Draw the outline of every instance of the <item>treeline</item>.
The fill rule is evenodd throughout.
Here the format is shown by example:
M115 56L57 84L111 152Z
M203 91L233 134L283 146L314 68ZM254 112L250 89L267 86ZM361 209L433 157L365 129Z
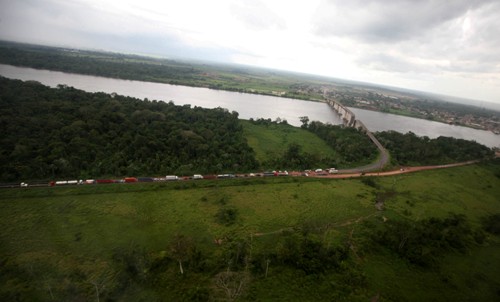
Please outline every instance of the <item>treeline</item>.
M263 166L270 167L285 167L289 169L297 169L299 170L310 169L315 166L322 167L351 167L360 164L367 163L374 160L377 154L377 148L371 141L366 134L356 129L345 127L338 125L325 124L318 121L309 122L309 118L304 116L301 128L305 129L313 133L326 142L335 152L335 157L331 156L321 156L303 151L301 145L294 143L289 144L286 149L281 155L262 163ZM255 120L251 119L250 122L256 125L260 125L269 126L275 124L288 124L287 120L278 118L275 120L259 118Z
M314 154L304 151L302 145L295 143L289 143L283 153L278 156L276 156L261 163L261 167L275 169L275 167L284 167L288 169L305 170L314 167L325 167L336 166L338 160L336 158ZM251 119L248 121L255 125L260 125L268 127L274 125L288 125L288 121L286 119L276 118L275 120L261 118L257 119Z
M388 249L410 263L416 265L423 267L437 267L443 255L450 252L466 253L470 248L476 244L481 244L486 240L486 235L483 229L473 229L464 215L450 214L444 218L432 218L426 219L416 222L408 220L390 220L385 223L385 227L375 233L372 237L375 243ZM485 224L484 230L488 230Z
M393 163L403 165L433 165L467 161L481 159L495 155L492 149L476 142L448 137L440 137L433 139L425 136L420 137L411 132L404 134L393 131L384 131L375 134L380 143L390 152Z
M172 60L147 58L147 61L144 57L111 53L97 52L78 50L78 51L60 48L47 47L31 45L21 45L2 42L0 45L0 63L18 66L61 71L82 74L124 79L159 82L174 84L180 84L190 86L205 86L206 77L203 75L204 71L198 67L188 63L183 63Z
M88 93L68 87L48 88L36 82L25 82L0 78L0 126L3 134L0 140L0 181L65 178L90 178L108 176L149 176L171 174L216 173L222 171L240 172L258 168L253 151L247 144L236 112L231 113L224 109L205 109L198 107L176 106L172 103L144 100L102 93Z
M113 78L164 83L168 84L210 88L212 89L275 96L274 90L276 85L280 86L282 90L287 90L288 86L284 80L269 84L268 74L260 74L254 71L250 73L222 65L210 65L165 59L160 59L135 55L81 50L22 44L0 41L0 63L23 67L29 67L37 69L43 69ZM302 99L311 99L308 95L292 90L281 96ZM244 81L240 80L241 75L245 77Z
M323 167L335 166L337 161L333 158L325 157L321 157L317 154L313 154L303 151L301 145L294 143L290 143L285 150L282 155L266 161L261 164L265 167L285 167L288 169L306 170L316 166Z
M337 166L352 166L352 164L367 163L373 161L378 154L378 149L364 132L355 128L345 127L338 125L325 124L318 121L308 122L308 119L303 119L303 124L301 127L306 129L317 135L338 152L341 156L337 161Z

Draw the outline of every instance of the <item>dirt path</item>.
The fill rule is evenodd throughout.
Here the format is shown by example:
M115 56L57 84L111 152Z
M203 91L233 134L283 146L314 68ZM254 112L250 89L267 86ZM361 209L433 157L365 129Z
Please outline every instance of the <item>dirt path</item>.
M319 175L314 172L309 173L309 177L326 178L355 178L365 176L386 176L397 175L421 171L456 167L474 164L479 162L479 160L474 160L465 162L443 165L422 166L412 167L403 167L397 170L381 172L359 173L344 173L323 175ZM331 228L344 227L354 223L358 223L380 212L378 211L368 215L334 223L329 223L320 227L327 230ZM294 227L286 227L277 230L263 233L263 232L252 233L252 237L258 237L281 233L285 231L289 231L295 229ZM290 175L295 176L301 176L303 172L291 172Z

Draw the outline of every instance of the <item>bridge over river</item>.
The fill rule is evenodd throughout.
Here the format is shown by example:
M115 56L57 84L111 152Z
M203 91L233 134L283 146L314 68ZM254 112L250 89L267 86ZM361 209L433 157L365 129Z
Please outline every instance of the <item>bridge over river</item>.
M327 103L331 107L341 116L344 126L349 127L353 127L358 129L365 133L377 147L380 153L377 161L367 165L355 168L349 169L345 169L339 170L339 173L361 173L373 171L382 169L387 163L389 159L389 153L376 138L367 128L361 121L356 119L355 114L346 107L338 102L334 100L328 100Z

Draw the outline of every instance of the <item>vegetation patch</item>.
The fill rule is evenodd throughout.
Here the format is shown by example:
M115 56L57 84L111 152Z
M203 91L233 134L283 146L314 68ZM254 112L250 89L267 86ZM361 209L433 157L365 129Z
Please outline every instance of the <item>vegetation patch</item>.
M333 148L338 155L335 166L341 168L359 166L375 161L379 153L377 148L365 133L358 129L350 127L344 127L340 125L336 125L326 124L316 121L309 122L308 117L302 117L301 119L303 124L301 128L306 129L324 140L329 146Z
M277 169L311 169L315 167L329 167L334 165L339 157L332 147L316 135L306 130L289 125L284 121L274 121L262 119L242 121L245 137L252 148L255 151L256 157L262 167L274 170Z
M177 106L171 103L144 100L102 93L89 93L63 86L53 89L36 83L0 78L0 115L4 134L0 140L0 152L2 156L0 163L0 181L67 178L101 178L107 176L164 176L170 174L191 175L195 173L207 173L212 174L222 171L248 171L258 167L253 151L245 141L237 113L221 109L204 109L199 107Z
M376 137L380 142L390 153L393 164L398 165L436 165L475 160L493 157L494 151L487 147L476 142L448 137L440 137L433 139L426 137L420 137L411 132L404 134L393 131L376 132Z
M500 186L494 172L498 164L493 161L485 164L376 179L377 188L360 180L269 178L219 181L195 181L196 186L177 191L174 183L150 184L14 189L0 191L0 296L1 300L31 300L44 301L77 299L82 300L159 301L163 299L203 301L212 300L285 300L318 301L334 298L340 301L366 301L376 297L388 301L444 301L466 299L496 300L500 279L494 269L500 261L498 235L489 228L496 219ZM384 211L377 211L373 203L379 191L385 198ZM405 215L405 210L411 210L412 216ZM485 189L484 181L492 185Z

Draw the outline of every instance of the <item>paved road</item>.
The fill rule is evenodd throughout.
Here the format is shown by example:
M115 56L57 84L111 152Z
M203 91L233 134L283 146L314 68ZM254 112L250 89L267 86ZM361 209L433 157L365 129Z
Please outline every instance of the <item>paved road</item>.
M348 169L343 169L339 170L340 175L341 174L358 173L363 173L377 170L381 170L387 163L389 160L389 153L375 137L371 132L367 131L367 134L372 141L377 147L379 149L380 153L379 159L375 162L364 166Z

